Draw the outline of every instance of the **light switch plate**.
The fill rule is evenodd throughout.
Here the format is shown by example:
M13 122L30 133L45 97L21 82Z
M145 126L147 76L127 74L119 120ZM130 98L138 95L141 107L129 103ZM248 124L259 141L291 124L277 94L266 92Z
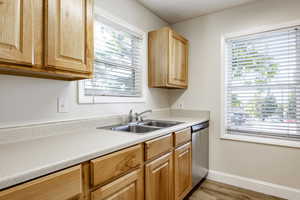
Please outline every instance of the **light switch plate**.
M184 105L183 102L179 102L181 103L177 103L176 107L178 108L176 109L183 109Z
M57 100L57 112L61 113L65 113L69 112L69 107L67 99L64 97L58 97Z
M179 103L179 109L183 109L183 103Z

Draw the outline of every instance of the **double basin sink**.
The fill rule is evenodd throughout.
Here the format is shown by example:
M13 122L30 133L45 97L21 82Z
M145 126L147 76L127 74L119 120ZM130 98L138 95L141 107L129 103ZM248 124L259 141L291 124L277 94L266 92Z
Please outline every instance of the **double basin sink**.
M121 124L103 127L99 127L98 129L104 129L116 131L126 132L137 133L141 134L150 132L158 130L165 128L171 127L183 123L181 122L172 121L152 120L146 120L144 121L131 123L125 124Z

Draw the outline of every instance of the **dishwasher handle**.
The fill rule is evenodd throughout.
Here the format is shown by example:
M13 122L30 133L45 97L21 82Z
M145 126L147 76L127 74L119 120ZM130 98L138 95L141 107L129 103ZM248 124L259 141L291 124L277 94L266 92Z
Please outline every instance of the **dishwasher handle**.
M192 133L197 132L198 131L209 127L209 121L204 122L199 124L194 125L191 127L192 131Z

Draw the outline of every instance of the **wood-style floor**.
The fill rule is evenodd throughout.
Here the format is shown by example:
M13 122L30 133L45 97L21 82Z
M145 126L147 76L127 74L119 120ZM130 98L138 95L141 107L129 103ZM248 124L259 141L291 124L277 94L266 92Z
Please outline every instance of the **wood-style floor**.
M209 180L205 180L198 189L195 190L192 194L192 195L185 199L190 200L283 200L283 199L263 194L248 190L243 189L229 185L216 182Z

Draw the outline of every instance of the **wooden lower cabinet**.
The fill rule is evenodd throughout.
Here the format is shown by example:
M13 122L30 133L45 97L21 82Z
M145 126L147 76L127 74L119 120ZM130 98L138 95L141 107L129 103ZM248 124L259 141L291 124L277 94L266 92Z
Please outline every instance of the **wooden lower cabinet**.
M95 159L90 162L91 174L91 182L92 186L102 185L108 182L113 179L117 178L122 175L123 175L136 168L143 164L143 146L140 144L111 154Z
M22 184L0 192L0 200L71 200L69 199L76 200L81 200L82 196L82 181L81 166L79 165L44 177Z
M108 184L103 186L91 193L91 199L94 200L143 200L144 198L144 180L143 171L142 169L138 169L134 171Z
M145 177L146 185L145 183L146 196L146 200L172 200L173 198L173 154L169 153L147 164L145 168Z
M176 149L174 155L174 176L175 192L174 190L175 196L174 200L182 200L190 191L192 187L192 154L191 143L187 143L187 144L181 146Z
M174 133L174 146L177 147L190 141L191 141L191 136L192 138L191 132L191 128L186 128L188 129L185 129L178 131Z
M172 150L173 146L173 138L171 134L161 137L145 142L145 160L149 160L154 159L154 158L164 154Z
M182 200L190 191L192 187L192 155L191 142L183 143L185 141L190 141L190 130L187 129L171 135L171 134L109 154L93 160L82 163L80 165L63 170L5 190L0 191L0 200L74 200L174 200ZM173 136L177 142L173 143ZM174 150L177 143L179 147Z

